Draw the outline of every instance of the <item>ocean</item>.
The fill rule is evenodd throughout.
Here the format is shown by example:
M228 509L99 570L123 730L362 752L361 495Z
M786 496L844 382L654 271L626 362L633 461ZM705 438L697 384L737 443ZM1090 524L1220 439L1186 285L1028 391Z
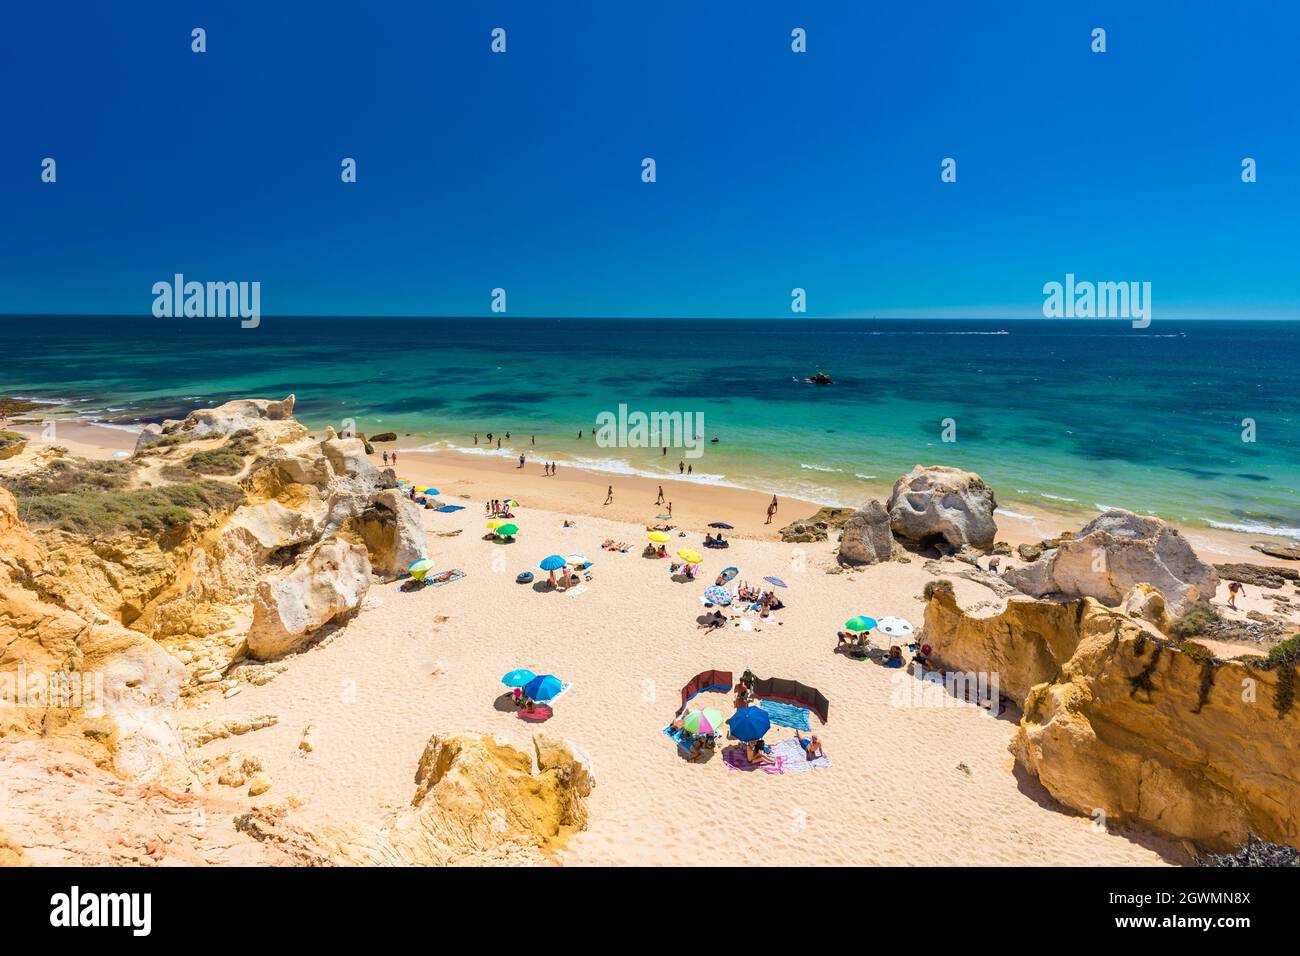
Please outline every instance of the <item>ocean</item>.
M1007 512L1023 504L1081 515L1118 506L1184 523L1300 538L1300 420L1295 389L1300 362L1300 322L1154 322L1145 330L1118 320L671 320L468 318L264 318L257 329L241 329L237 319L0 316L0 396L40 399L55 413L120 425L156 421L233 398L297 396L297 416L312 429L352 421L362 433L398 432L400 448L454 448L468 454L527 455L619 474L678 477L680 463L691 465L693 481L768 491L829 504L860 505L917 463L954 465L981 473ZM639 412L702 416L703 444L699 458L686 458L684 448L601 446L592 434L602 413L617 415ZM835 384L816 387L803 379L821 369Z

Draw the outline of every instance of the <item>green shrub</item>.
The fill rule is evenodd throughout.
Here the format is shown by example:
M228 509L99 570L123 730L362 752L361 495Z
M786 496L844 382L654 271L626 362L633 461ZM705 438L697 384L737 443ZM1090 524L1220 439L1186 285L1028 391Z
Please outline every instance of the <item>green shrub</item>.
M1209 602L1201 601L1191 605L1171 623L1168 634L1177 640L1184 640L1207 633L1213 626L1222 623L1222 616Z
M926 601L931 600L936 592L941 591L951 594L955 593L953 583L947 579L938 579L927 583L924 587L923 594Z
M72 494L40 494L19 498L19 517L30 525L54 527L65 531L102 534L118 531L163 531L189 523L196 513L234 506L243 500L243 493L233 485L209 479L190 483L132 490L88 490Z

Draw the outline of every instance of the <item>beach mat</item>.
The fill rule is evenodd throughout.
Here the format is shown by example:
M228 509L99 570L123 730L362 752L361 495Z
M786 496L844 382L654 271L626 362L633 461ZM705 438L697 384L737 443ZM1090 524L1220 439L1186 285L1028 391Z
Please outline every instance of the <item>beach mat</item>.
M437 512L448 513L464 510L464 506L448 505L444 505L433 509L431 509Z
M758 706L765 710L774 725L807 732L810 728L807 708L770 699L763 699L758 702Z
M516 717L526 722L537 723L544 722L554 715L552 709L545 704L539 704L529 711L525 711L521 710L516 712Z
M828 757L823 756L809 761L806 754L796 738L789 738L772 745L770 756L783 758L783 769L788 772L804 772L815 769L829 768L831 763Z
M786 760L775 753L775 748L770 756L777 761L776 765L761 765L750 763L745 756L743 748L735 746L723 749L722 754L723 764L732 770L745 771L752 771L759 770L771 774L777 774L783 772Z
M451 569L450 571L442 572L431 576L426 574L425 581L427 586L437 587L457 581L465 577L467 573L459 569ZM437 581L432 579L442 575L443 574L449 574L450 576L447 580Z

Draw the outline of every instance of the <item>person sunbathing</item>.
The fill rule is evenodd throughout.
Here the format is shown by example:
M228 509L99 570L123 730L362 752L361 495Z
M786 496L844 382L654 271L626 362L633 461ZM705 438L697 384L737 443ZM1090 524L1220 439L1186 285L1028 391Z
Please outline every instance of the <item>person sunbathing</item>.
M752 764L760 766L767 765L775 765L776 761L765 753L765 747L761 740L747 742L745 754L748 761Z
M601 548L605 550L611 550L614 544L613 539L607 539L601 544Z
M900 668L904 666L904 661L902 655L901 647L897 645L890 646L888 657L884 662L884 666L892 668Z
M726 619L721 610L717 610L711 615L707 616L705 622L698 625L699 629L713 630L725 626Z
M805 739L799 730L796 730L796 738L803 749L807 760L811 761L825 756L824 749L819 739L816 735L811 735Z
M692 737L690 745L687 754L687 760L693 762L703 757L703 751L704 743L702 737L697 735Z

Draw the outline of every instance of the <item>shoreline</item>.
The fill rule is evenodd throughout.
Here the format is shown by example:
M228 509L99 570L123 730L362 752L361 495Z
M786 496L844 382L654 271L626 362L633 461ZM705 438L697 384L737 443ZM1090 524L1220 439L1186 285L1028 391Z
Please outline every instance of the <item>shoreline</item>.
M778 511L771 525L765 525L766 509L773 492L703 480L615 473L557 460L557 476L542 477L540 459L529 459L521 470L516 457L463 451L457 446L434 450L425 445L405 446L402 441L427 437L411 434L377 447L370 460L382 468L382 452L395 450L399 456L398 476L438 487L442 495L473 501L470 511L489 498L517 497L524 501L545 500L551 509L645 525L663 521L704 533L711 521L724 521L736 527L723 535L780 540L779 529L829 505L778 492ZM1184 535L1200 556L1210 564L1238 561L1267 566L1300 567L1300 562L1275 558L1251 548L1252 543L1294 545L1295 538L1165 521ZM1057 509L1012 498L1010 506L1000 505L995 513L999 539L1014 547L1078 529L1102 512ZM55 416L56 443L78 456L99 460L121 459L134 450L138 427ZM874 497L886 501L892 481L864 488L860 500L842 506L858 508ZM31 437L36 448L43 425L27 422L6 427ZM668 509L654 506L659 484L674 507L672 520L661 518ZM615 501L608 506L603 505L606 489L613 486Z

